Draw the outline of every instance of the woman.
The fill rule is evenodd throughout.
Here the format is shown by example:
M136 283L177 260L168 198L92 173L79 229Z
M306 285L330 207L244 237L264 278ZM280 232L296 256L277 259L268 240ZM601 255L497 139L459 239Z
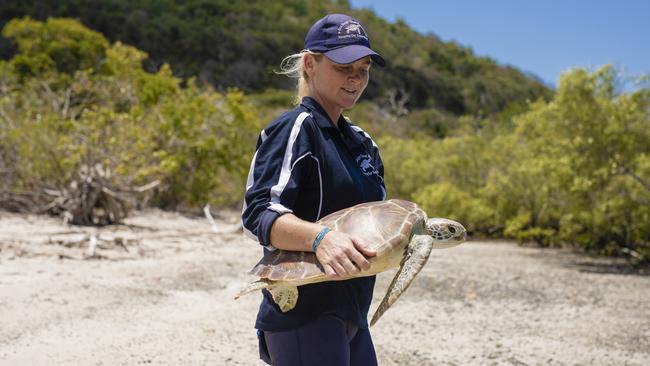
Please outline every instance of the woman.
M368 328L367 315L372 297L375 276L344 280L340 278L370 267L367 258L377 254L365 247L362 239L328 229L314 222L328 214L361 203L385 199L383 167L377 147L369 135L342 116L342 110L353 106L366 88L372 63L385 66L385 60L371 49L368 37L360 23L347 15L329 14L315 23L306 35L304 52L283 59L283 74L299 78L297 99L299 106L277 118L261 132L249 174L242 217L245 230L267 250L315 251L317 257L331 281L299 287L299 299L295 308L283 314L265 289L256 324L260 341L261 358L274 365L375 365L377 360Z

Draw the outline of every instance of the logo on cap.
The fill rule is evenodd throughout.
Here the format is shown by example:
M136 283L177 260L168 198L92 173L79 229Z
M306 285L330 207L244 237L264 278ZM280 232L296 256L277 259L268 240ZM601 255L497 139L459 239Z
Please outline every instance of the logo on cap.
M353 20L347 20L339 25L338 30L338 39L361 38L368 40L368 38L365 31L359 23Z

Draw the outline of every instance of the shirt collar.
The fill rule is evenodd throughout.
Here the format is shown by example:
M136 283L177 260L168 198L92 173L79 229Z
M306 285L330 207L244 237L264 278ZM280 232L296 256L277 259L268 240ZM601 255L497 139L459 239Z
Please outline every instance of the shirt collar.
M336 129L336 127L330 120L328 115L319 103L311 97L306 96L301 100L301 105L308 109L311 113L315 112L320 115L314 117L314 120L320 128L329 128ZM343 136L356 145L362 144L364 140L362 136L351 128L350 123L341 115L338 121L338 129Z
M312 112L316 112L320 115L314 118L314 119L320 128L337 128L331 121L327 113L317 101L311 97L306 96L301 100L301 105L305 107ZM345 119L341 116L338 121L340 127L341 121Z

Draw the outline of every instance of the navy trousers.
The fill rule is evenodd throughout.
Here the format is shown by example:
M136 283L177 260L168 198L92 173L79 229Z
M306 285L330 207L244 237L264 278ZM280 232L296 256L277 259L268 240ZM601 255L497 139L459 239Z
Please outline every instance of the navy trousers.
M260 342L260 357L268 363L275 366L377 366L377 361L373 343L368 329L360 329L356 325L347 322L335 315L327 314L294 330L277 332L267 331L259 332Z

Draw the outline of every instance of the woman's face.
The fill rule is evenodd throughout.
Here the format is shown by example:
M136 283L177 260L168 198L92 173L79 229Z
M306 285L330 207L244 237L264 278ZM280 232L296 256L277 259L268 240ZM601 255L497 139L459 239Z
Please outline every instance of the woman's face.
M350 108L354 105L365 89L369 80L369 72L372 62L370 56L365 57L350 64L337 64L323 56L318 60L310 54L305 61L305 70L309 77L309 81L311 96L315 98L328 112L340 113L342 109L346 109Z

